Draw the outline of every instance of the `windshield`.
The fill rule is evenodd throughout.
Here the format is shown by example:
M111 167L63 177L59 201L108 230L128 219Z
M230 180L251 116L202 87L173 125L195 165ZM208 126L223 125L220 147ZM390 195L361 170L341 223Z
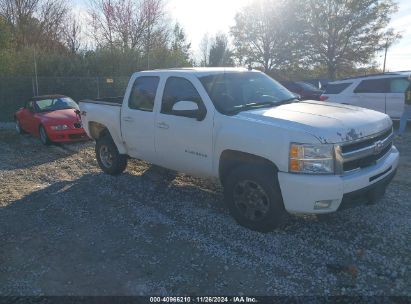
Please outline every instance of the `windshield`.
M60 110L69 109L79 109L78 105L70 98L66 97L63 97L59 98L54 98L39 100L34 103L36 103L36 107L39 112L43 112Z
M217 110L224 114L232 114L244 110L248 110L263 107L271 107L279 105L282 103L297 99L296 96L274 80L263 73L249 72L232 72L230 73L224 73L205 76L199 78Z

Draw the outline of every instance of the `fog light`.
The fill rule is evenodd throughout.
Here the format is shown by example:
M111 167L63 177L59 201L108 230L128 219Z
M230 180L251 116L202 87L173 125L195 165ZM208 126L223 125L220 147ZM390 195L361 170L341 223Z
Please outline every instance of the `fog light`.
M319 201L315 202L314 207L315 210L326 209L330 208L331 204L332 204L332 200L321 200L323 201Z

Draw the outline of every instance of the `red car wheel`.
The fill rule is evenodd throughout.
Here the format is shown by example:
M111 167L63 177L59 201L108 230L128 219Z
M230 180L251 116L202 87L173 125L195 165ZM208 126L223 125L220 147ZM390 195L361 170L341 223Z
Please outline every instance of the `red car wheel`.
M40 126L39 129L40 138L41 142L45 145L50 145L51 143L51 142L44 127L42 126Z
M18 119L16 117L15 122L15 128L18 134L23 134L25 133L23 129L22 130L21 125Z

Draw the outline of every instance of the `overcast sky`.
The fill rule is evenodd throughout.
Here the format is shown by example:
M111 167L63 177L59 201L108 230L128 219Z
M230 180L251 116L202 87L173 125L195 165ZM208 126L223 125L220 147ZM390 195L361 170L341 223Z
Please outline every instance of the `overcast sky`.
M239 9L251 1L248 0L166 0L167 6L171 20L178 21L184 28L192 45L193 53L197 56L200 42L205 33L212 35L218 32L228 32L230 27L234 24L234 16ZM403 37L400 42L394 45L389 51L387 59L387 69L391 71L406 70L411 70L411 0L399 0L399 10L393 17L390 26L402 33ZM88 0L75 0L77 10L81 12L85 10ZM383 54L380 54L376 60L382 65L383 59Z

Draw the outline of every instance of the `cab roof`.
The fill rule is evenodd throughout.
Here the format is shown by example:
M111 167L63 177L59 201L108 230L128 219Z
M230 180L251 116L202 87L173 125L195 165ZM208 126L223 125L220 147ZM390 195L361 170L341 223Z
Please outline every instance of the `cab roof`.
M166 73L189 74L194 74L199 77L208 75L213 74L225 73L242 72L259 72L258 70L252 69L252 70L245 68L222 67L209 67L205 68L201 67L194 67L192 68L178 68L164 69L150 70L139 72L142 73Z

